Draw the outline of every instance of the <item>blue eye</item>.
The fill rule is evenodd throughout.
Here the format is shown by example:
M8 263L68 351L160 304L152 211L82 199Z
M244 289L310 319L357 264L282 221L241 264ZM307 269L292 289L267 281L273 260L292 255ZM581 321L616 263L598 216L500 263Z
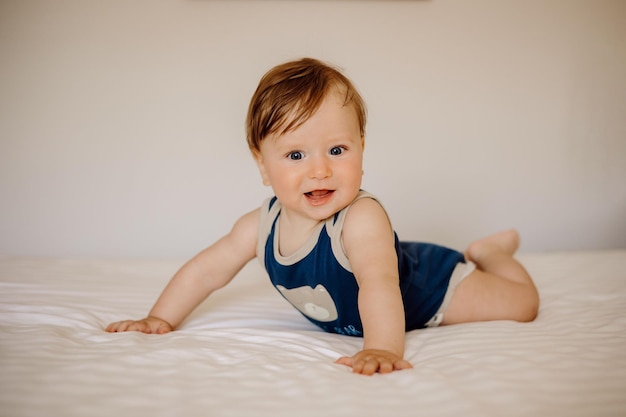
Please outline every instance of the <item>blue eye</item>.
M330 154L334 156L337 156L342 154L344 150L343 148L338 146L339 147L334 147L330 150Z
M298 151L293 151L288 154L289 159L294 160L300 160L304 157L303 156L302 152Z

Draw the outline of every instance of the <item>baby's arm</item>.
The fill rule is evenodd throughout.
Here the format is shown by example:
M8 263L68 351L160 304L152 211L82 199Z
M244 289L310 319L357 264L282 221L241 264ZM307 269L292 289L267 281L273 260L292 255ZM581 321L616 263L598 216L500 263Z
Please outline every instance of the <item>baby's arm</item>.
M359 285L358 305L364 332L364 341L363 350L351 357L342 357L336 362L352 367L354 372L370 375L376 372L385 373L395 370L411 368L411 364L403 359L405 338L405 320L403 303L400 291L397 261L393 231L385 212L378 202L368 198L357 201L348 211L343 230L342 241L351 266Z
M105 330L109 332L138 331L146 333L166 333L174 329L207 297L213 292L229 283L232 279L248 261L255 257L258 231L259 208L241 217L235 224L230 232L212 245L201 252L180 268L165 288L147 317L140 320L127 320L110 324Z

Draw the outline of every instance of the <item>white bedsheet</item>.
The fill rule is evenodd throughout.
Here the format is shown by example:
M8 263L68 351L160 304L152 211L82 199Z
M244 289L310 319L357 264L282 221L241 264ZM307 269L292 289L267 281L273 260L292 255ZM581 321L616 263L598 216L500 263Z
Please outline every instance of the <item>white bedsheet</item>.
M539 317L534 323L492 322L461 325L414 331L407 334L406 355L415 369L370 377L352 374L348 368L332 363L340 356L354 353L361 346L358 338L323 333L310 324L273 289L256 261L249 264L228 287L218 292L199 307L178 331L162 336L135 333L107 334L102 328L111 321L144 316L181 262L72 260L25 258L0 258L0 416L108 416L396 416L625 416L626 410L626 251L531 254L519 257L536 279L542 302Z

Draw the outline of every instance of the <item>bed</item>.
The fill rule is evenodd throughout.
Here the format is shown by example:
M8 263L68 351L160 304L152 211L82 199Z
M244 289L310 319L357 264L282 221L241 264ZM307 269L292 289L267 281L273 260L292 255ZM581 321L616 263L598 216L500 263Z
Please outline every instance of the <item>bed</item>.
M415 369L370 377L352 374L349 368L333 363L336 358L356 351L362 342L358 338L323 333L307 321L274 290L256 260L247 265L229 286L209 297L175 332L163 336L134 333L107 334L102 328L111 321L144 316L181 261L93 260L10 257L0 258L0 416L108 416L360 416L626 416L626 250L528 254L518 256L534 277L543 301L538 318L533 323L495 322L466 324L408 332L406 340L406 356Z

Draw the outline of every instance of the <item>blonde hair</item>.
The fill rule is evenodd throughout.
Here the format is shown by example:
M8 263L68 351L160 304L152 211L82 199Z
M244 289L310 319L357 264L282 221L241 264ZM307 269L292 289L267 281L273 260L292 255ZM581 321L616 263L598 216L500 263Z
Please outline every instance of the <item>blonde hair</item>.
M355 109L362 137L365 135L366 113L366 107L362 98L352 83L337 69L315 59L309 58L304 58L299 60L284 63L269 70L261 79L257 88L250 101L246 121L246 133L248 145L251 151L256 154L260 152L260 144L268 135L275 134L281 135L297 128L308 120L318 109L326 96L332 89L344 95L344 105L351 105Z

